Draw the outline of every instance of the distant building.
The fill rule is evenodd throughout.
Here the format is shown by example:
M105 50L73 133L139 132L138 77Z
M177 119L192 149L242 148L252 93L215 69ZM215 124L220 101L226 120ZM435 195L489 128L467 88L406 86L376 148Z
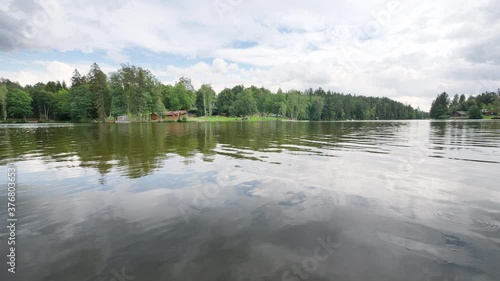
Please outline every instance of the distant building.
M150 114L150 120L155 121L161 120L161 117L155 113L151 113L153 114Z
M181 119L185 116L186 116L188 112L185 110L180 110L178 111L167 111L165 114L165 119L170 120L174 120Z
M120 123L130 123L130 119L129 116L125 115L123 116L118 116L117 121L115 122Z
M481 109L482 114L487 116L494 115L494 112L487 109Z
M453 117L460 118L467 118L468 116L466 112L462 111L456 111L454 112L453 112L451 116Z
M177 111L168 111L164 112L163 117L164 115L164 120L175 120L182 119L183 117L188 115L188 111L184 110L181 110ZM150 120L155 121L163 120L162 119L163 118L159 115L155 113L151 113L153 114L150 114Z

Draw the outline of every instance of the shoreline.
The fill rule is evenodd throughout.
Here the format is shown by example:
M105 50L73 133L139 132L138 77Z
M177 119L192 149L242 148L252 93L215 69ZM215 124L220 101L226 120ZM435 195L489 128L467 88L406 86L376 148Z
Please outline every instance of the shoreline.
M42 120L44 121L36 120L6 120L8 121L0 120L0 125L5 124L121 124L144 123L229 123L234 122L243 123L266 122L280 122L303 123L323 123L346 122L392 122L428 120L432 121L445 122L450 121L454 122L459 121L479 121L500 120L500 117L494 116L489 116L482 119L457 118L439 119L403 119L399 120L395 119L381 120L321 120L317 121L305 120L296 120L284 118L268 117L251 117L245 120L240 117L212 116L207 119L204 117L189 117L186 121L168 120L157 120L135 121L122 122L114 121L109 121L103 122L99 121L83 122L60 121L50 120Z

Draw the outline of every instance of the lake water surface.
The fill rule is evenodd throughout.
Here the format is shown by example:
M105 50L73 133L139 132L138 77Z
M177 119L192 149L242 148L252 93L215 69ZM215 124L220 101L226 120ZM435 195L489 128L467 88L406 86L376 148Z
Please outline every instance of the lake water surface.
M352 280L369 281L429 280L433 281L482 280L500 281L500 121L447 121L294 123L290 122L234 123L45 125L41 124L0 125L0 280L94 281L219 280ZM7 164L16 164L18 171L19 192L17 196L17 263L15 275L7 272L7 233L5 227L7 216Z

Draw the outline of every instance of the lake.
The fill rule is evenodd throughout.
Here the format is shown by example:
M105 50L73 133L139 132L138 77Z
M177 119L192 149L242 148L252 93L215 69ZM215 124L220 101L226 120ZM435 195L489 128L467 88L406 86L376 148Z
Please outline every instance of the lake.
M382 280L386 281L407 280L451 281L464 280L500 280L500 121L477 121L328 122L322 123L280 122L95 124L82 125L62 124L28 124L0 125L0 214L2 229L0 236L1 262L0 279L29 281L90 280L100 281L205 280ZM15 164L18 169L16 274L7 273L7 164Z

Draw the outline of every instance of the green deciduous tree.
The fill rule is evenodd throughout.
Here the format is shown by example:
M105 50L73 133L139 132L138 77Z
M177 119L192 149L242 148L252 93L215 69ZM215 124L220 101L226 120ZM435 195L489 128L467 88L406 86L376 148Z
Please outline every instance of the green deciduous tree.
M260 115L265 115L269 113L271 108L270 104L273 96L270 90L263 88L258 88L254 86L251 86L250 88L254 97L256 101L257 106L257 110L262 114Z
M282 101L279 104L279 115L284 116L286 116L287 112L287 106L286 102Z
M193 90L193 88L189 79L184 77L180 77L182 78L173 86L169 85L163 87L163 100L167 109L170 110L188 110L195 104L196 100L196 94Z
M163 118L164 114L165 116L166 108L163 102L162 89L162 85L159 83L155 83L155 84L151 92L151 97L149 106L150 110L151 113L155 113Z
M312 96L310 101L309 108L309 119L313 121L316 121L321 120L321 116L323 109L324 103L324 99L320 96Z
M54 92L49 91L46 89L56 90L56 82L48 82L52 84L37 83L36 85L29 89L30 96L32 97L32 106L34 110L34 116L42 120L50 119L50 115L53 111L56 105L56 101L54 97Z
M189 91L190 93L194 93L195 91L194 87L193 87L191 79L190 79L186 77L182 76L183 77L179 78L178 84L181 84L183 86L185 90Z
M500 96L499 96L492 105L493 109L494 112L498 115L500 115Z
M95 114L93 96L88 85L81 85L76 87L72 87L69 93L70 97L70 111L71 119L76 122L87 122L95 118Z
M477 105L472 105L469 110L469 118L474 119L482 119L483 117L483 115L480 109Z
M203 114L205 117L212 116L213 104L215 100L215 96L216 96L215 92L209 84L205 84L201 86L201 87L198 91L197 96L201 98L201 104L202 105L198 104L198 110L202 109Z
M269 107L270 111L277 115L286 116L287 111L286 98L286 94L285 94L281 92L271 96L271 103Z
M0 86L0 104L2 111L2 116L5 121L7 117L7 95L8 91L6 85L2 84Z
M216 103L217 108L219 113L229 115L230 113L230 109L234 101L234 96L231 90L232 89L227 89L222 90L217 96Z
M160 84L154 76L147 70L138 67L127 65L122 65L121 69L116 72L111 74L109 83L111 92L111 115L116 116L126 114L142 120L149 118L149 114L155 112L164 107L162 103Z
M9 90L7 96L7 111L10 117L19 118L25 118L31 114L32 114L32 109L31 105L32 99L28 93L19 89L14 88Z
M297 91L291 90L293 91L289 91L286 95L287 99L287 111L290 118L296 120L302 118L300 117L305 118L306 114L306 110L308 106L308 98L300 93L301 92Z
M244 92L239 93L236 100L232 105L230 108L230 114L234 116L242 116L244 117L252 115L257 112L257 107L256 102L254 98L250 89L246 89L242 91Z
M70 96L69 92L67 89L63 88L56 93L54 94L55 106L54 113L57 120L62 120L66 121L71 119L71 113Z

